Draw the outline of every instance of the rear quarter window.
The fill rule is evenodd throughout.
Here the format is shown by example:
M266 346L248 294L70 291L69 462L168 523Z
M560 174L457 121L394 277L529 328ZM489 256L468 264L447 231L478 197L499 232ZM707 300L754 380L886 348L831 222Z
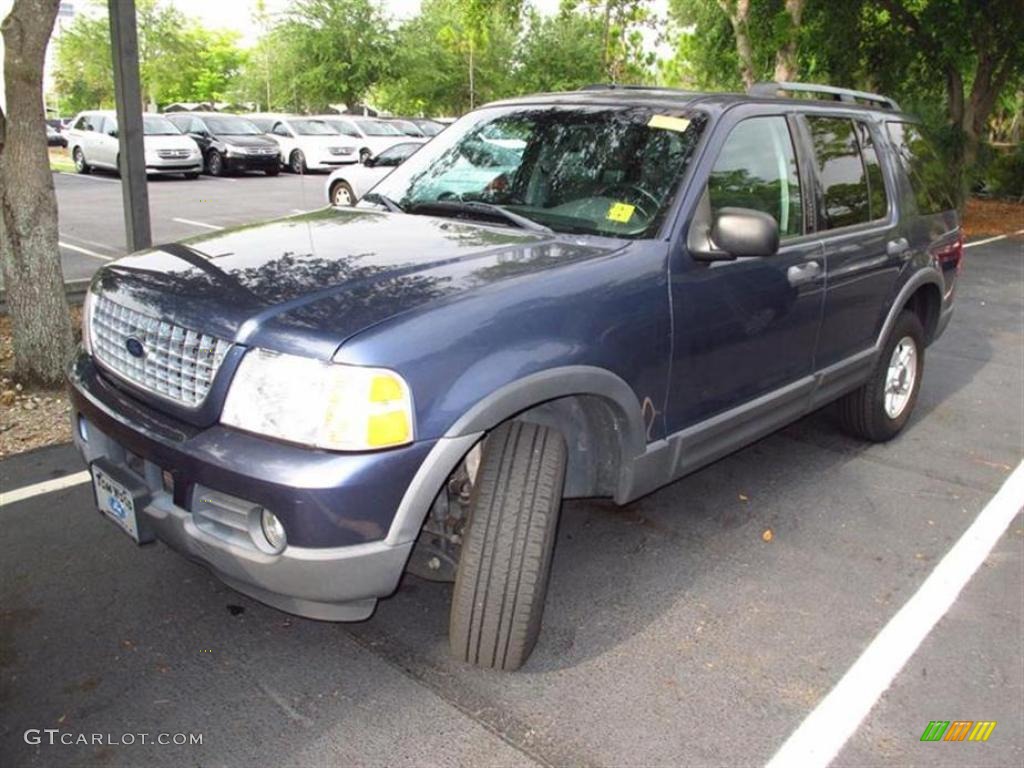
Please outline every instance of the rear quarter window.
M864 223L871 220L868 180L853 123L851 119L815 116L808 116L807 121L810 131L822 195L823 229L832 229Z
M951 180L951 175L933 148L924 137L918 127L910 122L886 122L887 131L899 162L908 177L919 213L924 214L940 213L954 208Z

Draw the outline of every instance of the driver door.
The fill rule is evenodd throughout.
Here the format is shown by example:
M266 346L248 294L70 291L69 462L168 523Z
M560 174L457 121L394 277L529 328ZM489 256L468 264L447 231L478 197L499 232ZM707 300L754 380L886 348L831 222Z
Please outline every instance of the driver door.
M707 179L683 246L676 249L672 265L673 355L666 419L670 434L726 412L743 422L743 405L767 403L768 411L780 416L788 409L802 408L807 401L801 391L813 373L815 347L822 318L825 283L823 248L810 226L809 185L798 163L795 124L783 114L742 118L718 134L726 136L710 147L698 177ZM714 214L726 206L753 209L770 214L779 223L780 247L775 255L700 262L694 255L707 241Z

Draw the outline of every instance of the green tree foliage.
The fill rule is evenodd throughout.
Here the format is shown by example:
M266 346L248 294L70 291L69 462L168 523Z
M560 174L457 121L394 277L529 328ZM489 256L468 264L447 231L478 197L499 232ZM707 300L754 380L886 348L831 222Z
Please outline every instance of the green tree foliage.
M230 31L207 29L188 19L174 7L155 0L137 0L140 68L143 96L147 103L159 105L177 101L217 101L225 99L233 81L244 63L245 53L238 48L238 34ZM113 104L113 80L109 25L104 5L97 4L91 12L80 14L57 40L55 81L62 111L66 113Z
M603 63L603 26L598 19L563 7L558 15L545 17L533 10L528 12L524 31L517 54L516 86L522 92L537 92L571 90L587 84L606 81L608 76Z

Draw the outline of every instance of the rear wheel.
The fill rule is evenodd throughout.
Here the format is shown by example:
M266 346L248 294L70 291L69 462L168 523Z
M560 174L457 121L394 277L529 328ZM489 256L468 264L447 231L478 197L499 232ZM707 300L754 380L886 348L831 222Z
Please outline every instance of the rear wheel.
M912 311L904 310L900 314L868 380L863 386L839 400L839 412L844 428L855 436L875 442L884 442L896 436L908 421L919 394L924 362L924 332L920 319Z
M507 670L517 670L529 656L540 632L566 468L566 446L559 432L533 423L513 421L496 428L485 440L480 466L472 492L469 523L463 540L453 595L450 620L450 648L455 657L483 667Z
M75 147L72 154L75 167L77 173L84 174L90 173L91 168L86 161L81 147Z
M354 192L348 182L340 179L331 186L331 203L336 206L346 207L355 205L356 199Z
M304 154L301 150L294 150L291 154L289 160L289 167L292 172L298 174L305 174L308 170Z

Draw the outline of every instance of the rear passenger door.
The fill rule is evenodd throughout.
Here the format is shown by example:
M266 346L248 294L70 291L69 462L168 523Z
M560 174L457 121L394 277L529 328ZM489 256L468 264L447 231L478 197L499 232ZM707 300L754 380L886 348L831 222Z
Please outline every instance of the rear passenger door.
M808 113L802 119L814 173L816 224L824 249L828 278L823 321L817 349L816 368L820 370L845 360L872 347L876 340L901 266L910 255L907 241L899 236L895 224L891 175L885 172L878 150L880 125L863 118L840 115Z

